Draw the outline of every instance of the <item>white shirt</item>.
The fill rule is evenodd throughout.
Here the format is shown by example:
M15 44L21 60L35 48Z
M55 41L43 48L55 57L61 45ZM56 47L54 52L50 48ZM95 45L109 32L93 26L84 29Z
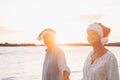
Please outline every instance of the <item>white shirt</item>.
M93 64L91 64L91 57L92 53L90 53L85 62L83 70L83 80L119 80L119 74L117 61L115 56L109 51L107 51L104 55L99 58L95 60Z
M63 77L63 72L66 71L69 73L70 73L70 71L66 64L65 56L63 52L60 48L56 47L53 47L53 48L48 51L47 51L44 62L43 67L42 80L64 80Z

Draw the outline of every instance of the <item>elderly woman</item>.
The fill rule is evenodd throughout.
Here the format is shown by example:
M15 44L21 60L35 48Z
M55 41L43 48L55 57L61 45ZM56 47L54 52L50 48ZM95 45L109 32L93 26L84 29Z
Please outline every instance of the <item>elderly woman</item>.
M99 23L93 23L95 24L90 24L87 29L87 37L88 41L93 48L93 51L91 51L86 60L84 65L83 72L83 80L119 80L119 76L118 65L115 55L110 51L104 47L104 45L108 40L107 38L110 32L110 28L104 26L103 24Z
M44 44L47 46L45 59L44 62L43 67L42 80L69 80L70 71L66 63L66 61L64 53L61 49L57 47L55 43L55 39L56 31L50 28L47 28L41 32L38 37L38 41L39 40L43 39L44 40Z

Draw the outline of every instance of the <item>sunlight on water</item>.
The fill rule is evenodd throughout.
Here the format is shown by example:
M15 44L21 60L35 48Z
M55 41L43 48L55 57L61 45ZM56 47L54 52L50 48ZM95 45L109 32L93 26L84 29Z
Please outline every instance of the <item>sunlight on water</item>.
M0 80L41 80L42 71L42 67L45 54L45 47L0 47ZM82 70L84 62L90 50L92 50L92 48L90 47L64 47L66 46L60 48L64 49L63 50L65 54L68 66L70 67L71 72L70 79L73 80L80 80L82 77ZM120 51L120 47L107 47L108 49L114 53L117 58L119 67L120 69L120 54L119 56Z

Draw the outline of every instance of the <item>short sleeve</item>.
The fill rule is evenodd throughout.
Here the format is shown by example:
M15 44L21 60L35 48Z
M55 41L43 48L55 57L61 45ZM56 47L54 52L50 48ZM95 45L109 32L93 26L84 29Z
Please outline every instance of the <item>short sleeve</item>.
M57 61L59 70L63 72L66 71L69 73L70 73L70 70L66 63L66 61L64 53L62 50L59 50L58 55L58 57Z

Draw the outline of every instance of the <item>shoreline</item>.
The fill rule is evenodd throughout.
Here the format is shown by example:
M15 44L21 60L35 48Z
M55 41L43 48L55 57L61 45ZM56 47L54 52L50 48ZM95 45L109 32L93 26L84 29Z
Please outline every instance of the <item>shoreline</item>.
M4 46L7 47L12 46L10 47L14 46L12 47L16 46L14 47L19 46L46 46L44 44L40 44L40 45L33 43L24 43L20 44L12 43L0 43L0 46ZM63 44L56 44L59 46L90 46L90 44L86 43L67 43ZM120 47L120 42L112 42L114 43L108 43L104 45L106 46L115 46Z

